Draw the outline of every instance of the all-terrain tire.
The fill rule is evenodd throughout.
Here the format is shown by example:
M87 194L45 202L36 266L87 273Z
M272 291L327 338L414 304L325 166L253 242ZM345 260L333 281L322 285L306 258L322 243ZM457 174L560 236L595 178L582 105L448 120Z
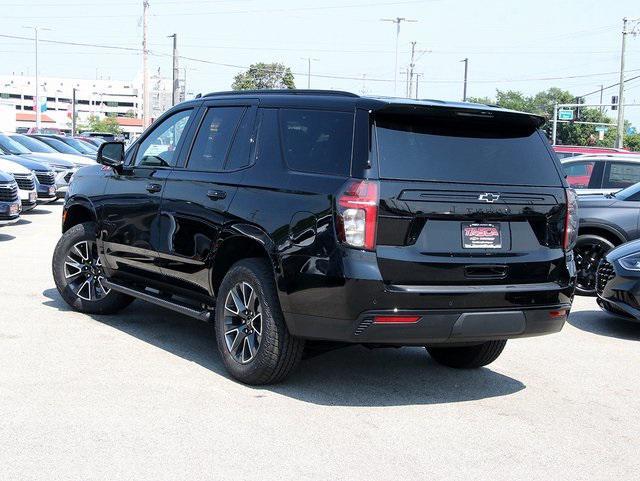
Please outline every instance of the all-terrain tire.
M506 344L506 340L493 340L478 345L470 346L446 347L425 347L430 355L436 362L449 367L463 369L470 369L477 368L488 365L497 359L502 352Z
M219 288L216 306L215 332L218 349L225 366L233 377L243 383L254 385L272 384L281 381L291 373L300 361L304 347L304 341L289 334L278 299L272 267L267 260L259 258L250 258L235 263L226 274ZM251 315L243 318L233 312L242 310L234 304L238 298L244 295L244 290L238 291L238 287L254 293L257 300L246 302L241 299L237 302L244 303ZM247 341L247 347L233 349L236 341L234 336L240 334L234 326L239 326ZM252 351L249 345L249 337L253 332L254 346L258 328L260 332L258 347ZM249 318L254 318L260 310L260 326L247 324ZM231 292L234 288L237 297L233 298Z
M87 286L81 291L77 291L77 284L85 278L80 276L72 277L79 268L72 268L64 264L77 263L84 268L82 261L85 253L74 249L74 247L85 242L89 245L94 246L96 238L96 225L92 221L76 225L65 232L57 243L52 260L52 269L54 281L58 291L65 302L76 311L91 314L112 314L129 305L135 299L113 290L106 292L99 286L96 292L103 293L102 297L83 294L85 298L79 293L86 292ZM91 258L95 257L91 269L100 269L94 265L98 262L96 253L87 251L86 256ZM76 286L74 291L74 282Z

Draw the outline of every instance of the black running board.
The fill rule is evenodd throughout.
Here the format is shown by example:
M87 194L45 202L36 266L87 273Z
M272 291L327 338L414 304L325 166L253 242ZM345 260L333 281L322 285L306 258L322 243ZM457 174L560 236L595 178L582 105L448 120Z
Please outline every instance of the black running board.
M121 285L109 280L102 281L106 285L104 286L113 290L160 306L191 317L207 322L211 320L211 310L200 310L178 303L172 301L166 298L141 290Z

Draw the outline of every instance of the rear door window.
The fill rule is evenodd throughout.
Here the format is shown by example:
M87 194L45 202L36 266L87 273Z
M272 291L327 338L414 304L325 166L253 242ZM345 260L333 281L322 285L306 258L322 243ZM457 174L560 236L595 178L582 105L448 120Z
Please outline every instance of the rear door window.
M637 183L640 182L640 163L618 162L608 161L603 183L603 188L610 188L617 189L624 188Z
M594 171L594 166L595 162L591 161L586 162L574 162L564 165L563 166L567 181L570 186L575 189L588 188Z
M296 109L281 109L280 114L281 134L285 160L290 169L297 171L344 176L349 176L351 159L354 117L353 113L329 111Z
M511 185L561 186L561 178L543 137L529 126L520 126L488 119L473 119L400 115L383 115L376 118L376 131L380 177L388 179Z
M222 170L236 131L247 107L214 107L208 109L196 137L187 166L188 170L217 172Z

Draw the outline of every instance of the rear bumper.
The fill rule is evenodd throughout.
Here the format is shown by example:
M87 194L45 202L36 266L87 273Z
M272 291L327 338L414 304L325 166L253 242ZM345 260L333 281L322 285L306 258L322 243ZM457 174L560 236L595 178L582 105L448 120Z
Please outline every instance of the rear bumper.
M409 345L480 341L533 336L557 332L562 328L567 316L549 315L556 311L569 311L573 300L574 282L572 257L567 257L567 267L561 279L542 283L520 284L475 283L471 285L391 285L384 282L378 268L375 253L356 251L342 252L343 276L323 275L317 267L322 264L316 262L314 271L305 270L310 263L302 257L299 262L283 264L287 280L286 289L280 289L280 302L291 334L304 338L363 343L381 343ZM416 323L384 325L372 322L376 315L407 315L420 316Z
M317 316L305 316L295 315L287 317L293 326L292 334L309 339L320 339L356 343L371 343L405 345L424 345L481 342L491 340L529 337L560 332L566 320L570 309L570 304L566 304L534 309L510 310L436 311L415 310L411 311L367 311L353 321L326 318ZM409 323L379 324L375 322L375 317L387 315L419 316L418 321Z

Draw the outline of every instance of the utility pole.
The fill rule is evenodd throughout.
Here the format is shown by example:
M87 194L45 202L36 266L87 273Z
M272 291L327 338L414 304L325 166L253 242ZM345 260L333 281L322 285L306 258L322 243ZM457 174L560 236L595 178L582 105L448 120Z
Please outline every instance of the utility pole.
M166 38L173 38L173 52L172 56L173 60L172 81L172 105L176 106L175 105L180 102L179 95L179 69L178 65L177 44L177 34L175 33Z
M559 107L558 102L555 102L554 107L553 119L552 140L552 145L556 146L557 140L557 129L558 113Z
M466 102L467 98L467 93L468 73L468 58L465 58L460 62L464 62L465 66L464 67L464 75L463 94L463 102Z
M418 20L409 19L402 17L397 17L394 19L381 19L381 21L395 23L396 25L395 55L394 78L394 95L397 95L397 87L398 65L399 41L400 30L400 26L402 22L407 22L414 23Z
M76 136L76 93L77 89L74 87L72 90L72 136Z
M148 61L148 49L147 36L148 20L147 20L149 4L149 0L143 0L143 128L147 128L150 123L150 108L149 101L150 103L149 86Z
M36 124L36 132L40 132L41 122L41 108L40 104L39 83L38 49L39 41L39 30L49 30L51 29L37 26L28 26L22 28L32 29L34 30L35 48L35 91L34 104Z
M411 60L409 66L409 70L408 85L406 97L410 99L413 89L413 81L415 62L415 52L416 40L411 43Z
M308 66L308 70L307 68L308 73L308 77L307 88L310 89L311 87L311 62L314 61L319 61L319 59L315 58L308 57L304 57L300 59L307 60Z
M603 102L603 97L604 85L601 84L600 87L600 101L599 103L601 104L600 109L600 113L602 114L604 109L603 108L602 104Z
M624 17L623 20L622 41L620 75L618 111L617 126L616 141L616 148L623 148L624 132L624 80L625 58L627 27L628 18Z
M623 18L622 41L621 54L619 91L618 108L617 128L616 143L616 147L621 148L623 147L624 137L624 84L625 80L624 75L625 64L626 38L628 34L636 35L638 23L640 19L631 19ZM630 32L627 30L628 22L633 22L633 26Z
M362 86L361 93L363 96L366 95L367 91L366 86L366 74L363 73L362 76Z
M416 82L415 95L415 99L418 100L419 98L419 79L425 75L421 73L416 73Z

